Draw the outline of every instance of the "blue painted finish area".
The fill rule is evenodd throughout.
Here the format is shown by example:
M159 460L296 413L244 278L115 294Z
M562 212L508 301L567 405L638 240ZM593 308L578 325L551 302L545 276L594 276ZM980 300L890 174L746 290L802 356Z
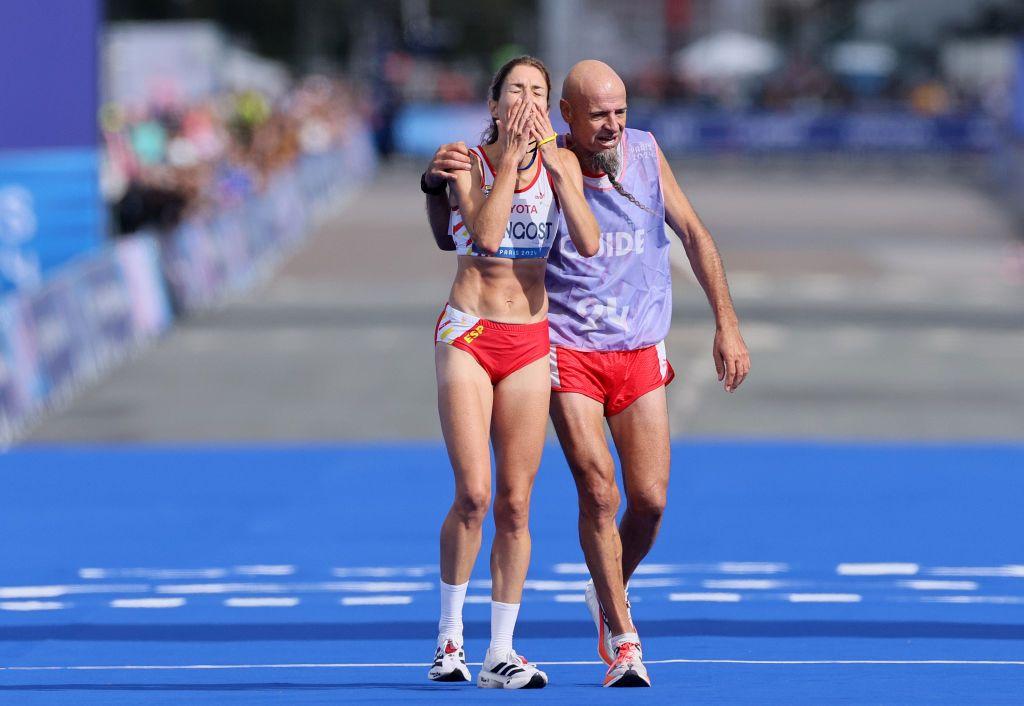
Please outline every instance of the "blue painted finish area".
M0 458L0 703L322 703L452 699L461 703L518 697L426 682L437 616L437 532L453 487L444 449L437 445L314 447L21 449ZM656 686L643 697L661 703L902 703L1016 703L1024 676L1024 536L1019 530L1019 509L1024 499L1024 447L709 442L675 444L669 505L660 540L631 585L633 609ZM532 526L534 554L515 643L530 660L546 663L552 686L528 697L543 701L619 701L623 697L598 689L604 668L596 662L595 631L580 597L586 575L576 537L575 491L560 451L548 448L534 494ZM488 637L487 530L465 613L468 657L479 662Z

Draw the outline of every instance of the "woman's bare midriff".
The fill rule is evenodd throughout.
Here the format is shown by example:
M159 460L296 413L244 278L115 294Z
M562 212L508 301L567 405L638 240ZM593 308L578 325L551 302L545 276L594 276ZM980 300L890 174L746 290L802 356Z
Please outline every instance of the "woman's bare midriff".
M543 320L547 314L548 303L544 282L547 261L541 258L519 259L459 256L457 273L449 297L449 303L456 309L481 318L504 323L533 323Z

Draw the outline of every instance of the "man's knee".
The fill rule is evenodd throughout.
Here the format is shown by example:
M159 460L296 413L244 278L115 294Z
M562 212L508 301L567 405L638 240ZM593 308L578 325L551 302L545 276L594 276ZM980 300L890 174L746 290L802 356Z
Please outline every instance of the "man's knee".
M609 458L607 461L591 460L576 464L576 475L580 514L585 517L597 520L614 521L620 505L619 489L615 481L614 465Z
M664 513L667 501L667 493L665 488L656 486L641 491L629 494L627 510L632 517L647 524L659 524Z

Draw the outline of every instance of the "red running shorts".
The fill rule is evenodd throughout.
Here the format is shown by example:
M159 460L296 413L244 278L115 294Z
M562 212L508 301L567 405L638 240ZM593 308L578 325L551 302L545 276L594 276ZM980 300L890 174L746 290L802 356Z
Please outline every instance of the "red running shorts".
M667 358L664 342L636 350L620 351L583 351L552 345L550 351L552 392L571 392L585 395L603 404L605 417L610 417L621 412L643 395L659 387L667 385L673 380L675 373Z
M515 324L489 321L458 310L446 304L438 319L435 329L435 343L443 343L460 349L472 355L489 376L492 384L496 384L513 373L527 365L549 355L550 346L547 319L532 324Z

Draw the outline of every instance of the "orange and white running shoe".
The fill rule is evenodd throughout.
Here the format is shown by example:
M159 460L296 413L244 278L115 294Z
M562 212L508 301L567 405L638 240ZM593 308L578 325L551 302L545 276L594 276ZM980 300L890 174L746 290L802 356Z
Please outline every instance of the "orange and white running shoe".
M613 664L615 652L611 642L612 635L611 630L597 596L593 580L591 579L586 583L584 596L585 602L594 622L598 632L598 654L605 663L609 665ZM631 608L627 591L626 600L627 617L632 626Z
M598 653L601 659L608 665L612 665L614 651L611 645L611 631L596 593L596 589L592 579L587 582L584 595L586 604L598 631Z
M642 652L641 645L637 642L623 642L617 647L615 659L607 671L603 684L604 687L651 687L651 681L646 669L642 662Z

